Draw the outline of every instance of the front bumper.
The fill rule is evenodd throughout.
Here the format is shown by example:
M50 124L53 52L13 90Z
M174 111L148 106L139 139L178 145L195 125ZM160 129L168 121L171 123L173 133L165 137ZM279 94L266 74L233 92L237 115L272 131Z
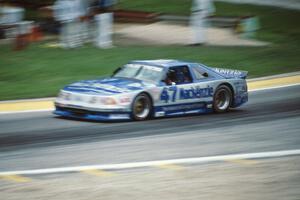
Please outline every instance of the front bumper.
M93 111L83 108L65 107L57 105L55 105L55 110L53 113L60 116L69 118L80 119L96 121L113 121L130 120L131 118L131 114L130 112L120 111Z

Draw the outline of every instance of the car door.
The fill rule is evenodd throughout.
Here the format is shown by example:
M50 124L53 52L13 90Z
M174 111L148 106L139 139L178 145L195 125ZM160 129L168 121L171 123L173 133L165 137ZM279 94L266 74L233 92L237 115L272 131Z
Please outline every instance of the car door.
M197 112L201 112L206 106L206 102L211 95L212 92L211 89L204 81L200 82L197 80L195 80L196 77L191 70L190 66L184 65L186 66L180 66L170 67L167 73L165 83L166 81L166 86L163 87L160 97L160 105L164 108L160 109L165 112L166 115L174 115Z
M198 102L204 103L203 107L206 109L212 109L212 104L214 92L216 77L209 72L210 71L205 70L205 68L201 68L198 64L191 64L190 67L191 72L194 82L194 86L197 90L197 94L195 100Z

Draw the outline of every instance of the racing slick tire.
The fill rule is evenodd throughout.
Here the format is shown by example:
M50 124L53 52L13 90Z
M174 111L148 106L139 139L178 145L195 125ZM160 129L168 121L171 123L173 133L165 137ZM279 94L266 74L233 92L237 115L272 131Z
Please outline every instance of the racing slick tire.
M226 85L223 85L219 86L214 94L213 103L213 108L214 112L219 113L223 113L228 111L232 103L232 93L231 89L227 86Z
M152 103L150 98L147 94L143 93L141 93L135 98L133 103L132 106L132 118L137 121L141 121L146 120L150 118L152 114Z

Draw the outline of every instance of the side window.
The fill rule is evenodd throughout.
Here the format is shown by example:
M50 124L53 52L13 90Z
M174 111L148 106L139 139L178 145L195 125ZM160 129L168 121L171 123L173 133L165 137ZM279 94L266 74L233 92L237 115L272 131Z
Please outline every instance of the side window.
M208 77L208 74L205 72L201 72L201 70L200 69L196 67L192 67L192 70L194 74L196 79L199 80L204 79Z
M181 84L192 83L192 77L189 69L188 66L180 66L176 67L171 67L168 72L167 75L166 84L170 85L173 81L174 82L177 84Z

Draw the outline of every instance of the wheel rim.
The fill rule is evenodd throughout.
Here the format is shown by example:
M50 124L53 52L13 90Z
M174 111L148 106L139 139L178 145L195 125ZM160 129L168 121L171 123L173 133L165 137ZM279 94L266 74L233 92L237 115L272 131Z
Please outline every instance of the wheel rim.
M144 96L141 96L137 97L137 98L135 102L134 108L134 112L136 117L141 119L145 118L149 115L150 111L150 107L148 99Z
M230 94L226 91L228 90L222 89L221 90L220 89L216 95L216 105L219 110L225 110L229 107L230 103Z

